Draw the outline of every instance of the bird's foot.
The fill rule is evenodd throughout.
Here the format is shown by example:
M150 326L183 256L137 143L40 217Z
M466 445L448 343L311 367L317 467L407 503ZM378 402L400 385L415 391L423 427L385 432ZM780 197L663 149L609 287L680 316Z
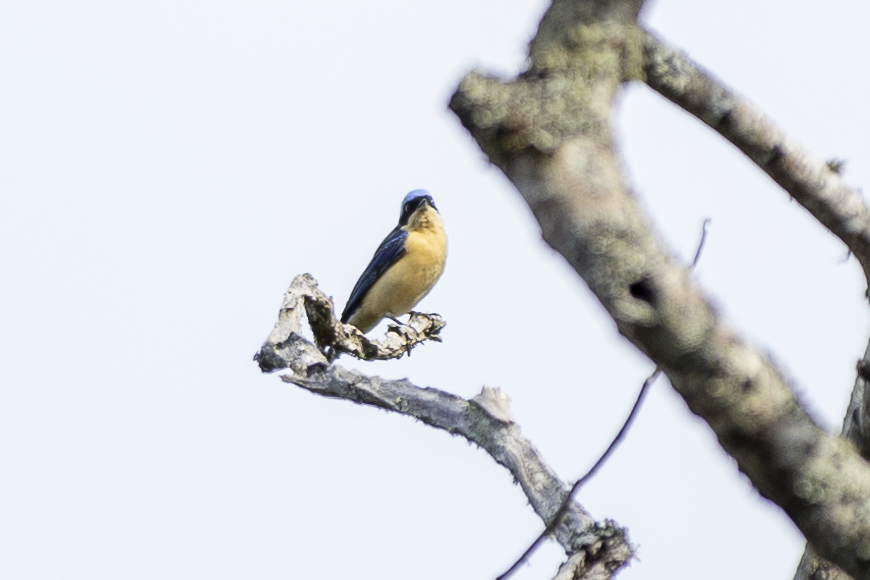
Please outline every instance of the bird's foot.
M407 323L403 322L393 315L389 314L385 316L394 322L399 326L391 326L389 330L402 336L410 343L419 341L421 337L419 332L414 327ZM410 346L407 351L407 354L410 358L413 346ZM409 315L409 323L411 319Z
M399 325L405 327L409 325L405 323L404 323L398 319L398 318L390 314L388 314L384 317L388 318Z

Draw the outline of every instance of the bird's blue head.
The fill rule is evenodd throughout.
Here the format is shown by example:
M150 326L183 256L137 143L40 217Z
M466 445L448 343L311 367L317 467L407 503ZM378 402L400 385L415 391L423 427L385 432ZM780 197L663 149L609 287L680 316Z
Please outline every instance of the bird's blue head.
M412 214L423 205L427 205L438 211L433 199L427 190L418 189L410 192L406 195L402 203L400 218L400 227L407 224Z

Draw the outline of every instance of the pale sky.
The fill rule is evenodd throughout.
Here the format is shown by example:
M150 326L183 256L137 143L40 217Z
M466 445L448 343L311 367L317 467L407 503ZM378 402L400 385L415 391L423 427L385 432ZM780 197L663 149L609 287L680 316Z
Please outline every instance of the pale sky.
M0 10L0 577L12 579L266 579L491 580L505 569L543 528L506 470L468 442L406 418L308 393L261 373L250 359L273 327L284 290L296 274L311 272L340 309L381 239L396 225L403 195L418 187L431 191L446 223L450 243L446 274L418 308L445 316L444 342L418 348L411 359L372 364L342 358L339 364L471 397L487 384L503 389L524 432L564 480L583 474L614 436L652 365L625 340L581 280L542 240L530 213L506 179L487 162L445 104L460 78L474 66L509 75L517 72L546 3L540 0L313 2L240 1L56 2L5 0ZM626 90L617 115L626 167L638 194L675 254L690 260L706 217L713 221L696 277L724 318L777 361L823 426L839 431L859 360L870 336L863 275L845 247L721 137L640 84ZM627 527L639 557L620 577L626 580L792 578L804 540L781 511L761 498L663 378L655 385L628 439L577 499L594 517ZM860 0L703 2L659 0L646 11L648 25L759 106L820 159L846 159L845 178L858 187L870 184L869 5ZM550 543L515 578L550 579L565 555Z

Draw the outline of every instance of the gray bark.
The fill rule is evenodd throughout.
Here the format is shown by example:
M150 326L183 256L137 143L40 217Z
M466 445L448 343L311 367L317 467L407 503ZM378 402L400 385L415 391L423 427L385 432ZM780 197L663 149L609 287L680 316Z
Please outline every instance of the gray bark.
M769 120L749 102L722 84L682 53L668 46L655 35L644 33L645 70L645 82L653 89L705 123L732 143L764 171L822 224L845 243L861 264L866 278L870 281L870 211L859 190L846 184L839 175L839 162L821 162Z
M651 33L645 36L646 81L649 86L711 127L741 150L819 221L843 241L860 262L866 277L870 281L870 212L858 190L844 183L838 173L838 164L816 159L757 110L745 99L726 87L685 55L669 46ZM867 417L870 400L866 392L869 382L859 373L844 420L842 435L855 444L864 459L870 458L870 422ZM849 579L848 575L833 564L819 558L809 544L799 566L794 580L826 580ZM870 344L861 363L870 369Z
M299 346L297 331L300 327L300 321L303 311L307 316L316 344L330 363L343 354L348 354L362 360L387 360L400 358L418 345L428 340L440 342L440 332L446 324L438 314L411 313L407 325L390 325L383 340L371 340L352 325L343 324L336 319L333 301L318 289L316 282L309 274L297 277L285 293L284 299L275 327L255 358L263 372L271 372L288 368L288 364L298 362L291 351Z
M546 524L550 523L568 494L571 487L558 478L529 440L523 436L510 411L508 398L496 388L484 387L479 395L469 400L435 389L418 387L406 380L385 380L332 364L327 355L360 332L335 320L330 299L318 289L316 281L308 274L297 276L286 293L276 326L255 357L264 372L288 368L292 373L281 376L282 380L326 397L339 398L413 417L429 425L463 437L477 445L510 471L536 512ZM598 524L577 502L571 502L553 535L570 557L560 569L558 579L607 580L628 562L634 553L625 531L609 520ZM302 310L307 311L316 336L320 335L323 342L316 346L303 337L301 328ZM401 356L419 342L412 340L402 344L397 335L388 354ZM444 322L431 315L419 315L424 326L434 319L439 330Z
M465 76L449 105L489 158L510 179L536 216L544 239L570 263L613 318L620 332L662 369L693 412L707 421L721 444L761 494L783 508L817 553L857 578L870 578L870 468L850 441L825 433L804 410L782 373L765 354L753 348L719 318L688 272L662 244L623 178L611 128L613 98L622 83L641 78L719 130L764 169L822 223L845 242L867 271L870 257L870 211L857 191L844 185L833 169L814 159L732 95L699 89L697 74L684 82L669 74L674 56L661 57L654 39L637 27L631 11L613 10L610 3L554 1L530 47L530 69L509 82L474 72ZM678 98L683 88L692 99L684 106Z

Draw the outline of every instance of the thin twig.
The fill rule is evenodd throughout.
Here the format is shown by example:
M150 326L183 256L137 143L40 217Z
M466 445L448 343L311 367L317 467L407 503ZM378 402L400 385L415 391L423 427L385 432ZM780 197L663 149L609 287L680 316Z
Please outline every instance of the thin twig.
M594 475L620 442L632 423L651 385L661 373L661 369L657 366L653 373L644 381L637 398L626 420L617 434L605 451L588 472L576 481L545 529L511 567L501 575L495 580L507 580L531 555L545 538L554 532L579 489ZM707 237L708 227L711 222L710 218L706 218L703 222L701 236L692 262L688 270L693 270L698 263Z
M574 496L583 484L593 476L619 443L633 421L650 386L661 373L658 367L645 381L628 417L619 432L602 455L588 472L575 483L546 528L523 554L506 572L499 576L496 580L505 580L512 575L515 570L524 563L544 539L554 532L572 501Z
M705 219L702 225L702 229L701 238L699 242L692 262L690 266L689 265L689 270L693 270L697 265L701 255L706 239L708 231L708 228L711 222L711 218L705 218Z

